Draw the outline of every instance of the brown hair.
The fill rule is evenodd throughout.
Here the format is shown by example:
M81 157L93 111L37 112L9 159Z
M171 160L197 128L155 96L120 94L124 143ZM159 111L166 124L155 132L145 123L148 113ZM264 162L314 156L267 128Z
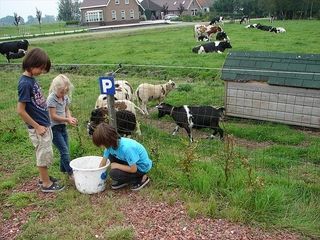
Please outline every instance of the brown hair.
M32 50L28 51L26 55L23 60L22 66L23 70L30 71L32 67L33 68L42 68L47 72L49 72L51 67L51 62L49 57L45 51L40 48L33 48Z
M99 147L102 146L106 147L107 148L111 147L116 148L118 147L118 140L120 137L115 128L110 125L106 123L100 123L96 128L93 133L92 140L95 145Z

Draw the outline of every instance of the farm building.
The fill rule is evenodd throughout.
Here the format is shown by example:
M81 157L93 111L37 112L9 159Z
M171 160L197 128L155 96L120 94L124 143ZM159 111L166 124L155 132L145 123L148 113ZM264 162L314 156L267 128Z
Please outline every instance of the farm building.
M136 23L140 21L141 12L145 12L143 8L138 0L83 0L80 7L81 17L81 21L82 25L95 26L99 26L121 24Z
M222 70L222 74L221 78L225 81L225 105L227 115L237 117L269 121L301 126L316 128L320 128L320 54L296 54L282 53L260 52L230 52L227 57Z

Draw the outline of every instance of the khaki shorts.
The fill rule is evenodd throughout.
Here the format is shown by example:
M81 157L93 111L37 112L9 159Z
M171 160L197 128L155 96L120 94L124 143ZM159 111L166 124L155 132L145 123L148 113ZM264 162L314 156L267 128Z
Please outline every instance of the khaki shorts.
M52 164L53 160L52 136L52 131L50 127L48 127L48 129L44 135L42 136L37 134L35 129L28 129L29 135L30 138L32 143L35 148L36 152L36 158L37 166L42 167L48 166Z

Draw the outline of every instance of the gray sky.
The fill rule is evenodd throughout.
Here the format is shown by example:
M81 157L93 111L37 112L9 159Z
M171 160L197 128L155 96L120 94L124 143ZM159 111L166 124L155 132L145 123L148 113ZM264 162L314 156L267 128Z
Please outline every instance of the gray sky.
M19 16L20 16L24 18L25 22L26 21L28 16L31 15L36 18L36 8L42 12L42 16L49 15L53 15L56 17L58 14L58 0L0 0L0 18L2 18L9 15L9 16L13 16L15 11Z

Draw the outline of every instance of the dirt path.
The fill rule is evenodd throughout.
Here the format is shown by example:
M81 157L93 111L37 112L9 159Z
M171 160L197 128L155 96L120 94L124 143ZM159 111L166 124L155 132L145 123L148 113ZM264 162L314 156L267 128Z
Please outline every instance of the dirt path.
M153 239L158 240L176 240L181 239L196 240L200 239L215 240L243 240L247 239L262 240L296 240L300 239L300 235L283 231L264 231L260 229L235 223L232 223L223 219L214 219L203 217L190 218L187 213L184 203L180 201L171 204L152 200L145 192L133 192L128 189L114 191L115 197L121 202L127 203L118 208L123 214L124 218L123 226L132 227L135 232L136 239L143 240L149 240ZM31 205L14 212L8 220L3 221L3 217L0 213L0 240L15 240L22 230L23 225L28 221L29 216L32 211L37 211L38 206ZM23 192L36 192L39 199L46 201L51 201L55 198L56 194L45 194L40 192L36 185L36 179L34 178L15 189L14 191ZM91 203L100 203L99 198L105 197L105 192L91 196ZM103 239L103 236L95 236L99 239ZM6 208L11 206L2 206Z

